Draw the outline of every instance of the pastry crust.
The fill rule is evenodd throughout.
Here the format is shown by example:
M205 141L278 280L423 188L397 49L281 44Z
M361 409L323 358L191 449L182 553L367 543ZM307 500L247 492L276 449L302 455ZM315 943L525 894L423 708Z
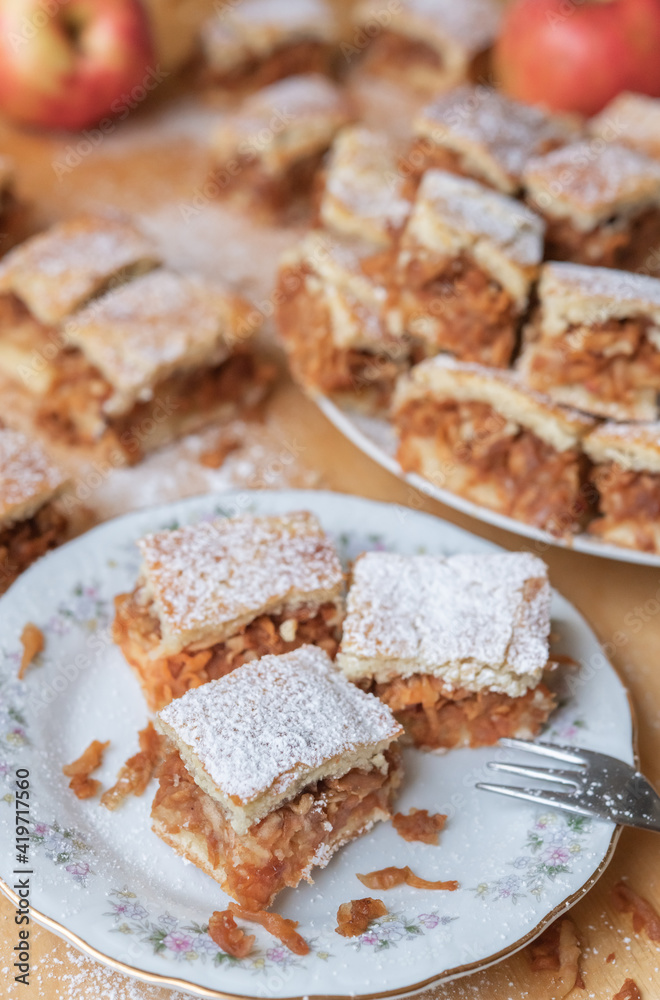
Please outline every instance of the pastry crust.
M312 513L301 511L281 516L225 518L147 536L137 543L143 559L139 585L160 624L160 641L152 651L152 657L175 654L184 649L203 649L228 638L261 614L281 613L302 603L313 606L336 601L342 591L343 575L334 546Z
M320 223L346 238L368 241L376 245L388 246L403 225L411 209L410 201L404 195L404 180L398 172L398 159L390 140L384 134L373 131L361 125L346 126L336 137L329 153L323 173L319 212Z
M558 401L596 415L619 420L653 420L658 412L656 399L660 386L660 280L651 277L607 268L594 268L566 262L544 264L539 285L539 308L525 332L525 345L518 363L519 372L527 382Z
M383 28L383 7L372 0L362 1L356 7L353 19L359 31L376 34L366 58L369 69L404 81L422 92L432 92L461 83L469 76L476 60L488 50L497 36L501 19L501 6L494 0L462 0L461 4L448 0L405 0L396 7L388 24ZM372 32L375 24L380 28L378 33Z
M600 425L588 434L584 441L584 449L595 464L614 462L623 469L660 474L660 422L644 423L616 423L608 421Z
M234 830L240 834L308 786L329 777L339 778L356 768L367 771L388 769L383 753L403 732L388 708L350 683L322 650L309 645L280 657L267 656L244 666L225 677L190 692L163 709L157 717L156 728L170 739L196 784L220 805Z
M67 483L67 476L49 457L38 443L19 432L0 426L0 529L31 518L39 509L62 493Z
M231 5L219 11L204 24L200 36L208 77L215 83L228 88L265 86L292 74L330 71L333 50L338 41L337 26L331 7L322 0L290 0L284 5L278 0L244 0L239 4Z
M155 249L129 219L117 214L95 214L87 213L58 224L26 241L8 253L0 264L0 294L16 296L37 320L46 324L58 323L92 298L112 287L154 268L159 262Z
M656 159L660 159L660 99L632 92L622 92L613 99L602 111L587 122L587 129L590 135L600 138L608 142L615 142L631 147Z
M530 157L561 145L569 140L572 130L565 122L531 106L515 101L488 87L465 85L457 88L433 101L418 114L413 124L416 139L403 165L413 181L421 176L426 169L435 166L472 177L507 194L514 194L521 189L523 171Z

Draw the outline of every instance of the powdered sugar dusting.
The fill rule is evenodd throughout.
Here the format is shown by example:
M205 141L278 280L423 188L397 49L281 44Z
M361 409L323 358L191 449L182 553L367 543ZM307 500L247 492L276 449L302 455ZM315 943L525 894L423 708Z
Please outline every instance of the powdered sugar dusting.
M246 804L275 786L281 792L304 773L313 771L334 758L366 748L389 743L402 731L387 707L349 682L334 666L327 654L317 647L304 646L282 657L269 655L245 665L224 677L191 691L162 710L159 716L194 753L215 785L226 795ZM339 761L337 775L344 773Z
M0 519L10 516L13 509L28 503L35 498L41 496L45 499L65 481L65 474L49 458L38 443L13 430L0 428Z
M143 557L143 572L153 596L163 627L175 633L201 626L229 622L250 611L257 615L264 606L299 596L339 588L343 578L340 563L331 541L327 538L314 515L303 511L279 517L241 517L220 519L148 536L137 543Z
M495 0L409 0L404 1L399 17L394 20L395 29L405 34L407 24L416 36L420 28L426 27L429 34L436 34L440 37L463 47L470 53L479 51L489 45L496 36L501 18L501 5Z
M549 612L551 595L546 566L539 558L527 553L443 556L405 556L389 553L365 553L356 563L349 595L339 660L343 667L345 659L407 661L406 673L428 673L444 678L450 685L520 694L537 682L548 659Z
M552 262L544 265L540 288L541 298L578 293L581 297L604 298L619 302L628 301L632 304L660 306L660 280L647 275L601 267L595 267L567 262ZM593 308L592 303L585 302L585 311Z

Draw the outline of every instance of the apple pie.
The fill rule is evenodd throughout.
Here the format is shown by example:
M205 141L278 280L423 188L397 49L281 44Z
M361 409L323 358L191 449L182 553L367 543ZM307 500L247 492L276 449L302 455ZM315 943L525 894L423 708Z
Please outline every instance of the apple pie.
M27 235L28 222L27 218L28 212L27 207L20 201L15 192L14 183L14 165L8 157L0 155L0 255L6 252Z
M566 262L544 264L538 291L539 304L525 332L525 345L518 364L522 375L531 386L550 395L555 401L574 406L588 413L617 420L654 420L658 414L657 396L660 391L660 279L607 268L598 268Z
M388 246L400 231L410 211L410 202L404 194L405 180L398 171L398 158L388 136L359 125L343 128L335 138L322 172L319 217L321 225L347 238L361 239L377 245Z
M398 246L388 323L393 334L400 336L405 332L422 346L422 356L447 351L465 360L496 366L509 366L517 341L517 333L543 254L543 220L516 200L496 192L471 179L438 170L429 170L424 176Z
M535 107L518 102L489 87L464 85L440 96L422 109L413 122L414 140L401 167L413 188L427 169L436 168L471 177L506 194L516 194L521 190L523 170L531 156L544 153L569 141L573 129L562 120Z
M397 375L407 368L410 348L407 337L392 336L386 329L384 313L388 293L386 273L390 254L380 247L358 241L344 240L324 231L314 231L282 258L275 295L277 323L294 378L309 391L328 394L367 411L382 409L389 404Z
M660 99L632 92L622 92L615 97L602 111L587 122L587 128L590 135L608 142L617 142L635 149L656 159L660 159Z
M238 205L271 215L285 213L310 193L318 168L336 133L351 117L348 103L340 88L318 73L288 77L248 97L237 111L227 117L216 130L212 140L214 163L211 185L219 198L231 197Z
M67 476L46 454L38 443L11 429L0 427L0 593L4 592L20 573L39 557L65 540L68 528L67 518L57 503L67 483Z
M498 33L502 10L501 4L494 0L407 0L385 7L375 0L358 3L354 16L357 39L372 39L368 47L365 62L369 71L431 95L470 79L476 80L489 75L489 51ZM345 43L343 48L347 55L351 55L350 43Z
M312 513L302 511L282 516L225 518L146 536L138 542L143 564L135 590L117 597L113 636L138 677L149 706L157 710L191 689L227 674L245 662L270 653L285 653L306 643L319 645L335 657L343 612L343 574L335 548Z
M584 441L584 449L594 464L592 479L599 492L599 516L588 525L590 532L613 544L655 553L660 552L660 423L619 423L607 422L595 429Z
M490 509L563 537L579 530L589 513L594 491L588 480L588 462L581 450L581 440L596 422L585 415L558 404L525 386L513 372L458 361L446 356L437 356L415 366L398 383L393 405L395 426L399 437L398 460L405 471L419 473L429 481Z
M369 552L357 558L347 600L347 614L337 662L350 680L377 696L391 709L414 744L425 749L491 745L504 736L531 739L540 731L556 702L542 679L548 665L551 593L544 561L528 553L468 554L441 556Z
M523 179L528 204L546 220L546 257L551 260L568 260L579 263L635 270L644 264L651 251L660 242L660 164L644 154L615 143L605 143L595 149L593 140L582 140L531 159L525 167Z
M287 0L286 5L279 0L244 0L219 9L202 27L200 37L205 63L205 75L209 81L226 89L260 88L292 75L304 73L330 73L334 64L338 42L336 21L331 6L323 0Z
M162 710L155 725L170 742L170 752L160 769L160 784L152 808L153 831L177 852L219 882L223 890L249 910L268 907L280 890L310 880L313 867L325 867L338 848L369 830L377 821L390 819L394 794L402 778L397 740L402 730L387 706L349 682L323 650L311 645L280 656L268 655L181 697Z

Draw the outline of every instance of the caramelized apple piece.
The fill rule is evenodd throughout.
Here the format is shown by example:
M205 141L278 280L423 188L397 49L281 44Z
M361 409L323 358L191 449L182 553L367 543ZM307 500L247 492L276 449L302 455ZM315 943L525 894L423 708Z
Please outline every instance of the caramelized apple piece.
M210 937L224 952L233 957L241 959L247 957L251 952L255 939L255 935L247 935L242 929L238 927L232 914L228 909L223 911L214 911L209 921L208 932Z
M140 751L127 760L120 770L115 785L105 791L101 799L101 804L111 811L115 810L124 800L129 795L139 796L143 794L151 778L162 759L161 739L150 721L147 726L137 734L139 738Z
M233 902L229 904L231 912L245 920L258 923L272 935L277 938L291 951L297 955L306 955L309 951L309 947L306 941L296 931L298 922L283 917L275 912L268 912L264 910L249 910Z
M23 647L23 652L18 673L18 679L22 680L27 669L35 658L44 648L44 635L40 628L32 623L27 623L24 628L21 635L20 640Z
M408 842L418 841L433 845L438 845L440 832L444 828L447 818L446 814L429 814L427 810L411 808L407 816L402 813L396 813L392 819L392 824L399 835Z
M85 799L93 797L97 792L100 786L100 782L88 776L101 765L104 753L108 746L110 741L102 742L94 739L80 757L70 764L64 766L62 770L66 777L70 777L69 787L79 799Z
M359 936L367 930L371 921L388 913L387 909L382 900L367 897L359 900L354 900L340 905L337 912L337 926L334 931L344 937L354 937Z
M649 939L654 942L660 943L660 916L652 905L632 889L627 883L620 881L612 888L612 899L615 909L622 913L632 913L633 930L637 933L644 931Z
M407 865L403 868L389 867L363 875L357 873L357 877L367 888L379 890L386 890L404 884L417 888L425 889L454 891L459 888L459 883L455 881L429 881L416 876Z

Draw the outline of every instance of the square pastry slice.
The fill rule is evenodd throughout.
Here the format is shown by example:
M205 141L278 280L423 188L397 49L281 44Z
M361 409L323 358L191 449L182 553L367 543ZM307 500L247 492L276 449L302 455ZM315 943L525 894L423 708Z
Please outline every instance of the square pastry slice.
M605 143L594 149L594 140L583 140L531 159L526 166L523 176L527 203L546 219L546 257L551 260L567 260L586 264L634 269L646 264L647 257L660 240L660 163L641 153L619 144Z
M388 313L388 326L395 335L406 333L422 346L422 356L447 351L464 360L508 367L517 343L518 328L529 297L530 288L543 257L544 221L516 200L496 192L475 181L438 170L429 170L423 177L411 214L400 239L394 273L395 288Z
M150 708L158 709L193 688L230 672L240 665L268 653L285 653L306 643L318 644L335 656L343 611L343 573L335 548L312 513L300 512L279 516L226 518L150 535L137 542L143 559L140 576L133 592L117 596L113 636L137 674Z
M582 439L596 421L526 387L514 373L439 356L420 363L398 381L393 407L394 421L399 439L397 457L404 471L417 472L436 485L503 514L528 523L561 537L579 531L590 509L594 491L588 481L588 462L580 449Z
M388 136L359 125L345 127L336 137L321 175L322 186L319 209L319 218L322 225L345 237L369 241L376 245L388 246L400 231L410 211L411 203L404 193L405 180L398 171L398 157Z
M544 264L538 290L538 306L525 333L525 344L518 366L526 382L559 402L574 406L589 413L618 420L654 420L658 414L657 396L660 391L660 279L607 268L596 268L565 262Z
M106 293L69 319L61 332L64 346L51 355L52 360L40 367L39 380L32 385L34 420L54 438L72 446L97 446L113 454L115 464L136 462L147 452L214 419L234 417L242 405L252 406L262 398L269 376L248 351L247 340L256 327L254 312L246 301L197 278L158 269Z
M363 39L372 39L366 53L366 68L397 83L403 83L423 93L430 94L489 74L489 51L497 35L502 13L502 5L495 0L404 0L386 7L376 0L367 0L358 4L354 14L356 51ZM347 57L353 55L351 44L349 40L341 47Z
M387 299L386 276L390 254L381 247L356 241L343 240L323 230L311 233L282 259L275 296L277 320L280 336L286 348L294 378L309 391L331 394L367 411L381 409L388 405L397 375L407 367L410 348L407 338L391 335L384 326L384 311Z
M291 77L273 84L247 98L238 111L228 116L216 130L212 140L215 165L210 185L219 198L232 197L238 204L269 214L281 215L309 194L318 168L336 133L351 117L347 101L341 89L318 73Z
M152 808L153 830L176 851L219 882L223 890L249 909L268 907L278 892L310 879L314 867L324 867L338 848L369 830L377 821L389 819L394 795L402 776L397 740L402 730L387 706L349 682L321 648L305 646L282 656L268 655L187 694L161 711L155 726L170 740L171 752L160 769L160 784Z
M607 422L594 430L584 441L584 448L594 465L591 477L599 493L598 508L599 517L589 524L589 531L614 544L647 552L660 553L660 423L619 423Z
M8 254L0 265L0 297L11 296L20 301L32 317L42 324L56 324L94 297L127 280L154 268L159 262L153 245L128 218L117 214L83 214L53 226L23 243ZM0 316L0 337L5 325Z
M207 78L213 83L227 89L259 88L289 76L304 73L330 73L338 45L338 30L331 5L324 0L254 0L244 0L221 8L202 26L200 37Z
M551 595L545 563L529 553L439 556L368 552L356 561L347 601L347 612L338 662L348 679L380 697L392 710L415 745L427 749L490 745L504 736L531 739L540 731L556 701L541 680L549 658L550 605Z
M0 427L0 594L4 591L25 568L47 551L65 540L68 528L67 517L56 503L67 483L67 476L47 455L38 443L11 429Z
M621 92L602 111L587 122L587 130L590 135L607 141L620 143L660 160L660 99L632 92Z
M414 187L426 170L433 167L471 177L506 194L516 194L521 190L523 170L529 158L560 146L569 141L573 131L564 121L537 108L514 100L493 89L483 86L461 86L439 97L422 109L413 122L414 141L401 167Z
M0 256L6 252L27 235L28 223L28 208L17 196L15 192L15 185L14 164L9 157L0 155Z

